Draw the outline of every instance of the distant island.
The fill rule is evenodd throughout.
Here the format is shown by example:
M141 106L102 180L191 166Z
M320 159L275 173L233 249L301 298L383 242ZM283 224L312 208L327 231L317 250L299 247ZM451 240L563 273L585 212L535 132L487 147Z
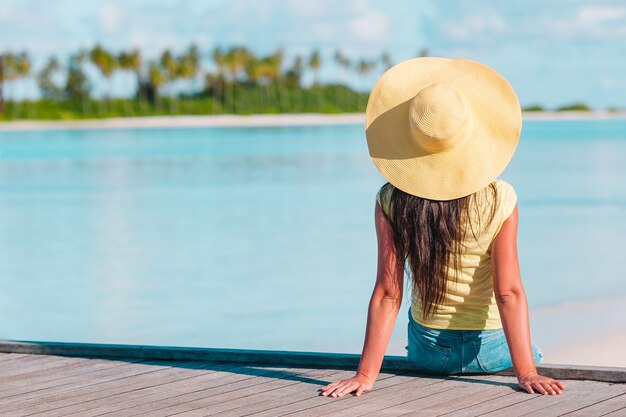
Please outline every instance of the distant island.
M146 60L139 50L112 52L99 45L72 53L64 65L57 57L50 56L43 67L34 70L28 51L0 53L0 121L31 120L73 120L159 116L297 114L309 113L326 114L360 113L365 110L369 93L350 87L346 81L385 71L393 65L390 54L383 51L376 60L349 57L340 50L335 51L331 62L324 62L319 50L313 50L308 56L296 55L287 63L283 48L266 55L256 55L245 46L217 47L204 54L196 44L192 44L180 54L166 49L156 59ZM593 110L583 103L573 103L552 109L534 105L524 107L524 112L589 112ZM40 99L17 99L14 86L25 79L33 79L38 87ZM123 97L115 97L106 92L117 91L112 84L121 72L134 81L135 87ZM318 75L323 65L334 65L339 81L321 82ZM98 97L94 97L94 82L106 87ZM621 113L619 108L609 108L602 112ZM428 52L422 49L417 56L428 56Z

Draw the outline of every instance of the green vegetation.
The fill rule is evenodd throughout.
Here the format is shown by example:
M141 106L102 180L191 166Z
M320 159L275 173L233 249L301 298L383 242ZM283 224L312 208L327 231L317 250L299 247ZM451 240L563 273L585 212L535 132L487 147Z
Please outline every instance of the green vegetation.
M99 45L71 54L65 66L55 57L50 57L43 67L34 72L27 51L17 54L7 52L0 55L0 88L0 120L33 119L71 119L166 115L246 114L314 112L327 113L357 112L364 111L369 93L357 91L341 83L320 83L319 73L324 63L321 53L316 49L307 57L298 54L287 65L282 48L266 56L256 56L244 46L236 46L226 49L218 47L203 55L199 48L193 44L180 54L165 49L156 59L146 61L139 50L123 51L116 54ZM339 50L334 55L334 63L346 78L353 74L363 77L377 70L387 70L392 64L390 55L385 52L376 60L350 59ZM32 77L36 82L41 96L39 100L15 100L10 89L17 81ZM118 72L132 74L136 85L131 98L112 97L109 92L114 90L113 83ZM94 82L98 82L105 92L96 99L92 95ZM308 71L313 81L306 86L302 82ZM95 69L99 75L99 80L90 80L87 74L93 74Z
M557 108L556 111L591 111L592 109L585 104L583 103L573 103L573 104L562 106Z
M541 112L545 111L545 108L543 106L539 105L532 105L523 108L523 111L528 112Z
M389 52L383 52L377 59L350 58L340 50L335 51L331 61L326 62L319 50L314 50L307 56L299 54L286 61L284 50L278 49L269 54L258 56L244 46L220 47L204 52L195 44L180 52L165 50L153 59L147 59L136 49L115 53L98 44L87 50L80 50L70 55L65 64L52 55L41 68L35 70L28 52L13 53L9 51L0 54L0 120L33 119L75 119L167 115L247 114L316 112L325 113L363 112L370 92L361 92L349 87L346 82L322 82L319 76L322 68L332 65L336 74L343 80L363 78L385 71L394 64ZM36 82L41 98L37 100L15 100L19 80L31 79ZM111 95L118 72L130 75L135 84L134 90L123 98ZM555 111L590 111L585 103L574 103L566 106L558 107ZM538 112L549 110L536 104L525 107L523 111ZM96 98L92 92L96 83L104 92ZM428 56L428 51L424 49L418 52L418 56ZM90 79L89 74L97 74L97 79Z

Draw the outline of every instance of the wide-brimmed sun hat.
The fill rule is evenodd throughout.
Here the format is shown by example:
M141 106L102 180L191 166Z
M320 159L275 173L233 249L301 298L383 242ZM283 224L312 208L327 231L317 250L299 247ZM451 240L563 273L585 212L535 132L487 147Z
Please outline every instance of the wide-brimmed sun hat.
M366 135L370 156L380 172L392 185L409 194L432 200L451 200L472 194L487 186L503 172L513 155L519 141L522 123L521 109L516 93L503 76L491 68L472 60L423 57L406 60L388 69L376 82L369 97L366 110Z

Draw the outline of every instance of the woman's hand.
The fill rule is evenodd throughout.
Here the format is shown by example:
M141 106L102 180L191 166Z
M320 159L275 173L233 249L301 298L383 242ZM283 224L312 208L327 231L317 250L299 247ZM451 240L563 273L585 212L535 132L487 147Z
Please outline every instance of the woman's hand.
M566 388L561 382L548 377L542 376L533 371L529 373L518 377L519 386L531 393L534 393L533 388L542 394L558 395Z
M357 373L354 377L334 382L329 384L322 389L322 395L325 396L340 397L346 394L348 394L356 390L356 396L360 396L365 391L371 390L375 382L370 380L366 377Z

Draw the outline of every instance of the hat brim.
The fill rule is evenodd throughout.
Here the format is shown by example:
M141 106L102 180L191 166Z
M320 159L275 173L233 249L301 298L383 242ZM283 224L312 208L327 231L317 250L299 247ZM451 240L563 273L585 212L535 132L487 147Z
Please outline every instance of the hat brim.
M376 83L368 100L366 112L366 135L371 158L382 175L394 186L410 194L432 200L452 200L472 194L485 187L499 176L510 162L519 141L522 123L521 109L518 98L510 84L495 70L472 60L426 57L411 59L396 65L385 72ZM424 88L439 82L445 82L463 94L467 99L473 114L466 138L457 145L443 151L434 153L428 152L419 146L412 136L409 115L409 105L414 96Z

